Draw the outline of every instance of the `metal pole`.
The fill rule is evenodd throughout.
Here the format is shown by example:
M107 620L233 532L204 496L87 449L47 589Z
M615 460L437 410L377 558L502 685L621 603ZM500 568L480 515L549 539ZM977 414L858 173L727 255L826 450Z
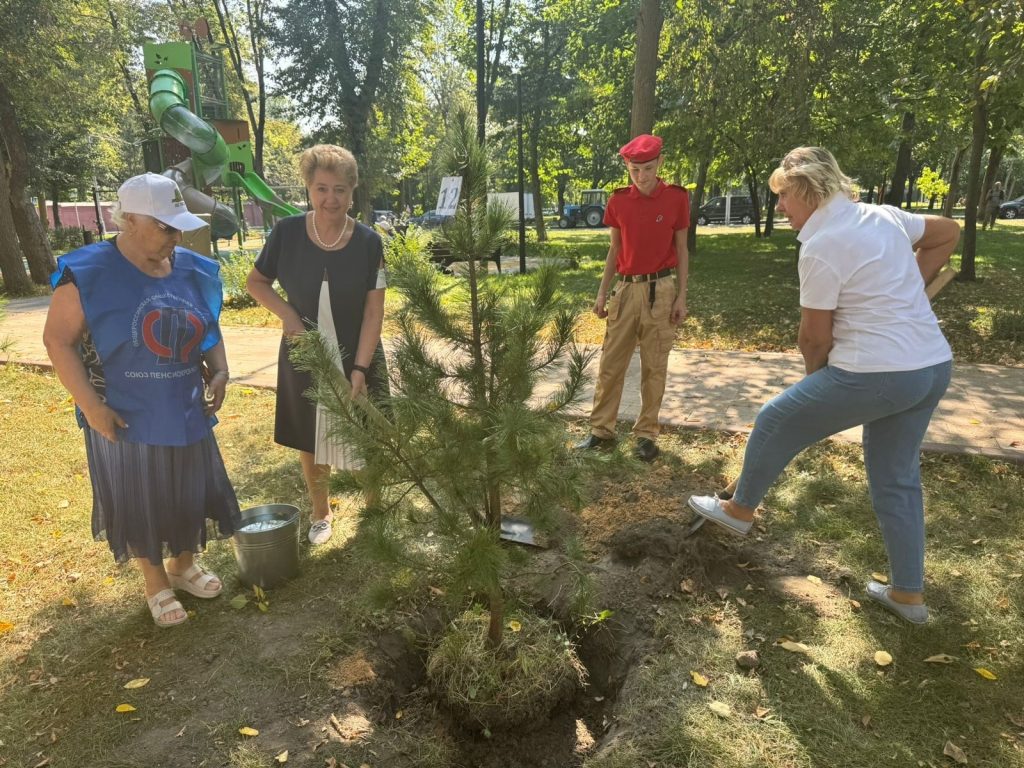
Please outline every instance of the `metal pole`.
M518 199L519 221L519 252L520 274L526 274L526 249L524 191L525 182L523 148L523 122L522 99L522 75L517 73L517 138L518 160ZM533 216L537 215L536 209Z
M100 240L105 239L105 228L100 205L98 193L98 185L94 182L92 189L97 228L98 233Z
M482 145L485 140L485 124L487 112L485 78L485 40L484 7L483 0L476 0L476 74L477 86L476 90L477 112L477 140Z

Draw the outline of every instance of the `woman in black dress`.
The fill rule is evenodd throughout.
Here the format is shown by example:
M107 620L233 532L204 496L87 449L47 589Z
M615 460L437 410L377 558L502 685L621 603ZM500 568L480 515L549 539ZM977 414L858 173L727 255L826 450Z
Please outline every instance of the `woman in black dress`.
M340 346L342 371L352 384L352 397L385 389L388 385L381 340L386 285L382 243L378 233L348 216L359 177L355 157L346 149L332 145L317 145L305 151L300 158L300 168L313 209L308 213L284 218L275 225L247 280L247 289L254 299L281 319L284 333L279 352L275 436L276 443L298 450L312 507L309 540L314 545L325 543L331 537L331 514L327 483L331 469L359 470L362 464L345 446L327 437L326 412L305 396L312 383L309 373L296 370L289 360L289 338L315 327ZM283 299L273 288L276 279L288 297Z

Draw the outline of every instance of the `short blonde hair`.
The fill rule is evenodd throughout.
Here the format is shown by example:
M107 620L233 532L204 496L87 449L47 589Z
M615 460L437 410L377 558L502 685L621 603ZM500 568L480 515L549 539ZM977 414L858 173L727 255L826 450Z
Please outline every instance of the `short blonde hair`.
M117 226L119 230L123 230L127 221L126 216L129 215L122 210L120 201L116 201L112 206L110 210L110 217L113 222Z
M350 151L340 146L328 144L319 144L306 149L301 155L299 160L300 172L306 186L310 185L315 172L322 169L338 175L353 187L358 186L358 169L356 159Z
M820 147L798 147L789 152L769 178L768 183L771 190L777 194L783 191L787 191L809 205L816 207L836 193L841 193L848 198L852 198L854 181L843 173L834 157L827 149Z

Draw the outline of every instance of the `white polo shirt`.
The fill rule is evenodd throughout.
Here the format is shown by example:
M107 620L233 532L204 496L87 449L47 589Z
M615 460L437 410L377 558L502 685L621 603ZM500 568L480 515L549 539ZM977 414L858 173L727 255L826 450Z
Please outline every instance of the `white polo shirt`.
M852 372L871 372L917 370L950 360L953 356L925 294L925 286L917 264L913 245L924 235L924 218L893 207L854 203L838 192L812 213L797 236L802 245L799 260L800 306L810 309L833 310L833 345L828 358L829 365Z

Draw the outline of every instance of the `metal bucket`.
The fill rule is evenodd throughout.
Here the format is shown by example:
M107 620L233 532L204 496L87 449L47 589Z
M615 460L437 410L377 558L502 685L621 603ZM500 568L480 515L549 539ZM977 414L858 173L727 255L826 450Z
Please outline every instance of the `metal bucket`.
M274 587L297 575L299 568L299 511L297 507L287 504L266 504L241 511L241 522L233 537L232 541L238 567L238 577L242 583L267 588ZM256 528L247 532L246 527Z

